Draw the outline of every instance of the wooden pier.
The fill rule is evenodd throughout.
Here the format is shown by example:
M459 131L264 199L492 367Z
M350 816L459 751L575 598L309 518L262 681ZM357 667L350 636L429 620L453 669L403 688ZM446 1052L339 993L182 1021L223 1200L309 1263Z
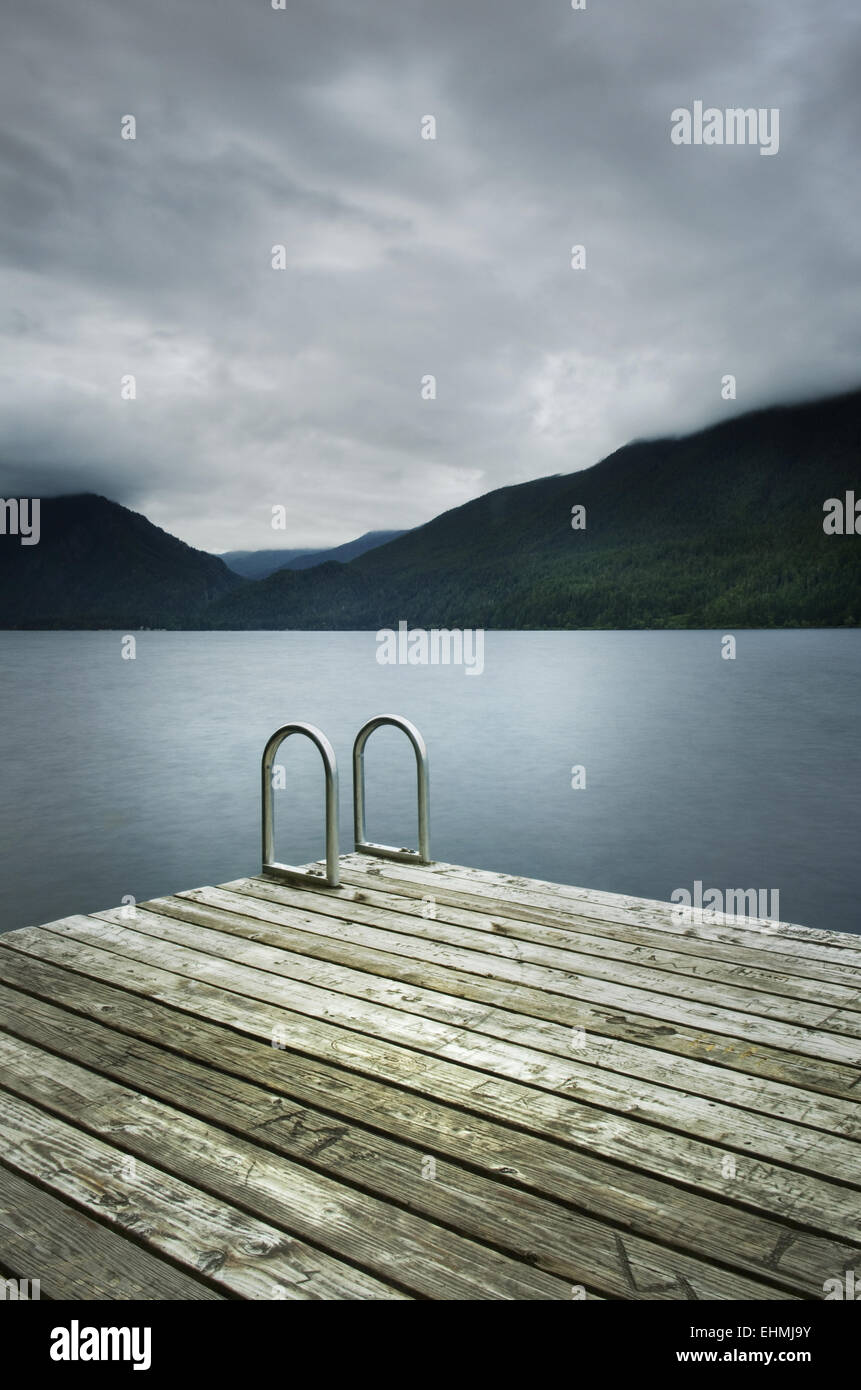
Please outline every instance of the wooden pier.
M861 1268L861 938L789 925L771 931L720 921L679 924L669 905L443 864L400 864L355 854L340 857L341 888L252 877L0 936L0 1266L4 1278L39 1280L43 1299L510 1299L820 1300L825 1282Z

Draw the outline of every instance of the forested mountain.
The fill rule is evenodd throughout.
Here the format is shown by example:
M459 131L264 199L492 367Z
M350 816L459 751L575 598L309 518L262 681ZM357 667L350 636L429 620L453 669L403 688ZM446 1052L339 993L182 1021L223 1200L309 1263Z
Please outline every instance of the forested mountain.
M861 623L861 534L830 535L823 532L824 503L853 490L861 501L861 391L810 404L773 408L737 417L693 435L630 443L588 470L495 490L343 563L312 561L311 568L284 568L258 581L242 579L217 558L195 550L117 504L89 494L43 501L40 544L24 547L15 535L0 536L0 625L8 627L391 628L404 618L413 626L509 628L853 626Z
M207 610L206 623L222 627L371 628L394 626L402 617L414 625L501 628L843 626L861 622L861 535L825 535L823 503L854 489L861 500L861 391L812 404L765 410L742 416L689 436L631 443L588 470L497 490L455 509L344 566L324 565L305 573L281 571L261 583L222 597ZM585 529L571 529L574 506L585 507Z
M152 524L145 517L93 493L41 500L39 543L23 545L18 535L0 535L0 627L95 628L176 627L196 626L195 617L219 596L244 583L216 557L194 549Z

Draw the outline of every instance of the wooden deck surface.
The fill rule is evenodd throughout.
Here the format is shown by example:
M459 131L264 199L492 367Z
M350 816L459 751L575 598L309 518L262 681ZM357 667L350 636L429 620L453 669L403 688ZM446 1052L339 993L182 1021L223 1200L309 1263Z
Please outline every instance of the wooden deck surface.
M785 925L772 932L717 921L680 925L668 905L442 864L421 867L347 855L340 891L255 877L0 935L0 1273L41 1281L42 1298L145 1299L823 1299L823 1284L861 1261L861 938Z

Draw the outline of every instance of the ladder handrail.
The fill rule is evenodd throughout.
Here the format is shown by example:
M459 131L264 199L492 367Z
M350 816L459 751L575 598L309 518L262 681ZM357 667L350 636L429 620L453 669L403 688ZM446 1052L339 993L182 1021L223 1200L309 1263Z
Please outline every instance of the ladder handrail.
M301 734L309 738L319 750L324 764L326 813L326 870L325 883L330 887L340 887L338 813L339 807L337 762L332 746L323 732L309 723L293 722L284 725L271 736L265 747L261 763L262 781L262 872L300 882L311 881L320 884L320 875L298 869L274 861L274 826L271 775L275 755L282 743L293 734Z
M409 862L430 863L428 756L424 739L416 726L402 716L380 715L369 720L357 734L353 748L353 786L355 851L386 858ZM418 850L399 849L366 841L365 833L364 749L370 734L383 725L393 725L407 734L415 753L417 770Z

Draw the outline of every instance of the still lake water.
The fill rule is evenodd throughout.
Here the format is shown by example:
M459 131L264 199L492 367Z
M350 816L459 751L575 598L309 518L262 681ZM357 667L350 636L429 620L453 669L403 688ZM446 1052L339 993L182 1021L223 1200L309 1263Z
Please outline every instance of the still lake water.
M403 713L421 728L430 749L432 852L437 859L660 899L701 879L707 887L779 889L781 918L823 928L861 932L861 740L858 735L861 633L854 631L738 632L737 660L722 660L719 632L487 633L484 674L468 677L462 668L379 666L374 633L138 633L136 660L122 660L120 633L0 632L0 930L158 895L253 873L259 868L259 760L266 738L282 723L300 719L320 725L336 747L341 775L341 849L351 849L350 751L357 728L377 712ZM408 743L397 731L385 728L373 736L366 752L368 835L386 843L415 844L414 762ZM322 777L318 754L307 741L292 738L278 756L288 767L288 790L276 794L277 857L297 864L322 855ZM571 790L574 764L586 767L586 790Z

